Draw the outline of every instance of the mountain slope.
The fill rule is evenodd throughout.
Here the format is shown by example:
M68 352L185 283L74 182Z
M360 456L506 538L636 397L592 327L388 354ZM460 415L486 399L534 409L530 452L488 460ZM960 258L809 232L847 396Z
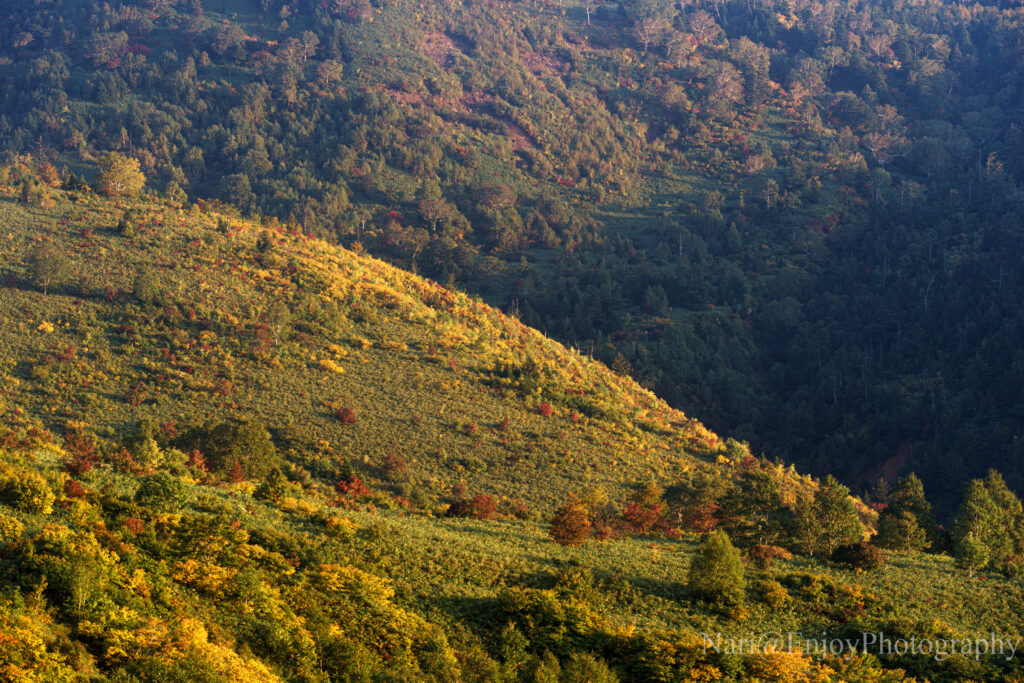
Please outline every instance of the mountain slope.
M39 206L14 202L15 186L4 186L0 346L3 350L0 458L0 676L17 681L245 681L418 680L450 681L775 680L903 680L907 672L934 680L998 680L1020 673L1016 661L957 654L941 661L890 656L821 657L804 638L842 638L879 630L898 638L1012 638L1024 628L1021 583L991 573L972 580L946 556L889 553L887 566L854 573L819 557L789 557L757 566L752 548L740 604L710 602L688 589L687 573L697 552L695 532L630 524L627 537L575 548L555 544L537 515L584 489L588 505L615 510L635 482L691 480L698 469L722 486L733 483L751 497L743 513L776 525L759 533L780 533L789 522L759 502L790 507L821 486L780 465L756 461L740 443L724 441L622 377L473 299L368 257L299 235L158 199L102 199L87 191L38 189ZM793 652L715 652L702 633L739 637L792 631L799 642ZM468 492L484 494L472 500L474 520L435 517ZM632 491L622 518L642 510L647 490Z
M1022 29L1019 8L986 1L964 8L937 4L796 1L782 10L773 2L506 2L211 0L7 2L0 21L0 150L79 171L112 149L137 157L153 188L226 202L343 243L361 242L370 252L480 296L554 338L581 347L712 427L821 476L830 473L859 488L900 467L921 472L929 493L948 517L964 479L996 466L1020 490L1022 364L1015 342L1023 329L1019 204L1024 140L1019 124L1024 80L1015 46Z
M295 447L318 478L337 480L339 462L348 462L365 478L438 493L456 484L547 507L573 489L673 477L724 447L717 437L638 386L482 303L365 256L295 234L157 202L115 202L73 192L48 211L8 202L0 204L7 233L4 255L6 282L0 301L7 324L0 329L0 340L8 359L3 370L7 411L40 417L58 433L82 421L101 436L127 439L142 419L162 425L164 441L175 441L207 416L266 424L282 448ZM54 245L59 278L43 292L32 264L46 245ZM135 228L131 238L116 233L125 212Z

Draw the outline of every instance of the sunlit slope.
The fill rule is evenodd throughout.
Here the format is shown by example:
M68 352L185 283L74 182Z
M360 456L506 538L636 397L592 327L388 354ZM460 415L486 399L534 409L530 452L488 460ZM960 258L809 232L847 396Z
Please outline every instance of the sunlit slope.
M341 460L349 461L363 478L381 478L438 489L459 483L514 499L550 503L581 487L669 478L722 447L716 436L636 384L475 299L357 253L273 227L163 203L107 201L86 193L58 194L55 207L45 210L7 201L2 202L4 286L0 293L2 380L6 410L41 419L53 432L85 422L102 437L123 438L144 418L152 419L171 435L206 421L262 421L282 451L290 447L314 476L328 480ZM56 246L53 283L42 280L37 260L48 253L42 245ZM127 213L133 234L126 237L118 227Z

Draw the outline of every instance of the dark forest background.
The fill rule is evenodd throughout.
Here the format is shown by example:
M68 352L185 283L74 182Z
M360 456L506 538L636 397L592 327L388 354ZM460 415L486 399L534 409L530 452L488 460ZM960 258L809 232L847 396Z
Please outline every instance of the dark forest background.
M94 158L111 149L139 159L150 189L289 224L381 256L441 282L483 295L524 322L598 357L718 431L749 441L752 449L819 475L830 471L859 491L881 476L916 470L941 511L951 511L965 480L995 466L1020 491L1024 395L1022 224L1024 32L1016 3L864 2L546 2L184 1L107 2L65 1L6 4L0 24L0 148L80 174Z

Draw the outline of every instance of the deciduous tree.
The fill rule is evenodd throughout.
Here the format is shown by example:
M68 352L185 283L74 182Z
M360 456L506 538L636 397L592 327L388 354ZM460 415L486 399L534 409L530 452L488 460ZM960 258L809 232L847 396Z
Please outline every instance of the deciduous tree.
M705 537L698 549L689 569L688 584L691 591L703 599L725 605L735 605L742 602L746 585L743 566L739 551L735 548L726 534L721 531L716 531Z
M830 555L838 546L860 542L864 534L864 527L859 518L848 488L840 483L830 475L820 485L814 499L814 515L820 524L819 544L822 549Z
M550 533L553 540L557 543L571 547L581 545L591 538L592 527L588 508L586 504L573 494L568 501L556 510L550 525Z
M141 172L139 161L116 152L111 152L101 157L97 162L97 168L98 172L94 180L94 186L97 192L108 196L131 195L139 194L145 184L145 175Z
M45 295L52 288L59 286L66 281L70 273L70 265L63 252L52 243L46 242L35 247L30 254L28 260L28 273L31 280Z

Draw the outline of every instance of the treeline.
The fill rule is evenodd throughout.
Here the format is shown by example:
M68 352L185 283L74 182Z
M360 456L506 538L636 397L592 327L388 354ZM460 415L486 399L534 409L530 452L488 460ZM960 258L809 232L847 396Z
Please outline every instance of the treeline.
M763 571L776 559L788 559L795 555L826 558L854 568L871 569L885 562L881 549L897 552L915 551L950 555L972 576L981 569L1015 576L1024 571L1024 514L1020 500L997 471L991 469L985 479L972 479L966 486L951 529L937 524L920 479L913 472L891 486L881 479L865 501L850 495L850 490L830 476L818 482L779 465L743 454L743 445L729 440L726 452L736 457L723 456L717 469L695 469L687 478L664 489L653 483L638 488L622 509L598 493L572 497L555 512L550 522L550 534L556 542L570 546L611 539L624 534L679 536L684 533L724 533L729 543L741 549L750 563Z

